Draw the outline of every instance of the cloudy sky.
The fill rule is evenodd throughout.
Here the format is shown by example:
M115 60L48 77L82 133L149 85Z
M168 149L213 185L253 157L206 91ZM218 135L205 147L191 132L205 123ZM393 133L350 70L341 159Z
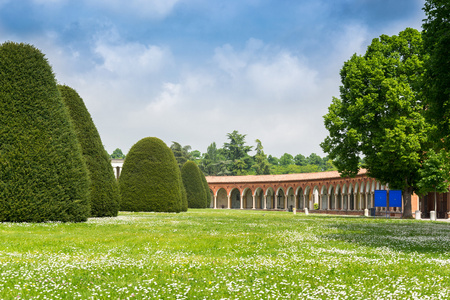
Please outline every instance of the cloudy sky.
M363 54L372 39L382 34L393 35L407 27L421 29L424 0L129 0L0 0L0 42L11 41L31 43L45 53L59 82L75 89L85 101L108 152L120 147L126 154L134 143L146 136L157 136L170 145L173 140L203 152L214 141L220 148L226 140L226 134L236 130L246 135L247 144L255 146L255 139L260 139L266 153L279 157L284 153L308 155L313 152L324 156L319 145L327 135L322 117L326 112L333 96L339 96L339 71L343 64L354 53Z

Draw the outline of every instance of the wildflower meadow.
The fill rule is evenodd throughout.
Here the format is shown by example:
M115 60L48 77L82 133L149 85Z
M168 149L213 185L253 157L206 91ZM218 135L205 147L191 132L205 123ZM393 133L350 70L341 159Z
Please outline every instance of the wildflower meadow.
M182 213L120 213L118 218L91 218L85 223L0 223L0 299L450 299L450 223L394 219L294 214L285 212L197 209Z

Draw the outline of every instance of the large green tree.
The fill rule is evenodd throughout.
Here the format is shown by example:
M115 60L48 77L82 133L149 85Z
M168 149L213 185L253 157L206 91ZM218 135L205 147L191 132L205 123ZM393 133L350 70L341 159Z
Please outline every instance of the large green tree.
M340 73L341 77L340 98L334 98L324 119L329 135L321 145L339 171L344 176L355 176L360 168L360 159L363 155L365 159L363 166L368 170L368 174L384 183L388 183L391 189L399 189L403 190L404 208L403 217L412 217L411 204L411 194L417 189L418 173L427 143L428 127L423 115L423 102L419 88L423 70L422 43L421 34L416 30L408 28L395 36L383 35L373 40L364 56L354 55L345 63Z
M270 174L270 165L267 158L267 155L264 153L262 143L259 139L256 139L257 146L256 147L256 154L254 158L255 162L254 166L253 164L253 169L254 169L257 175L265 175Z
M43 54L31 45L8 42L0 45L0 222L36 222L53 221L74 222L85 221L90 214L89 183L88 173L76 135L68 114L60 95L52 69Z
M75 129L76 135L81 147L84 159L89 172L90 183L91 211L91 216L98 217L108 217L117 216L119 207L119 192L118 187L111 164L109 155L104 148L99 134L90 114L85 105L83 100L75 90L65 85L59 85L58 87L65 105L68 111Z
M430 57L426 62L426 69L424 81L424 87L427 103L427 116L432 124L437 125L434 134L437 149L444 147L448 150L450 149L450 2L447 0L426 0L424 10L427 17L424 21L423 26L423 35L424 51Z
M172 151L163 141L155 137L148 137L142 139L132 146L124 162L123 167L119 181L119 186L121 194L120 210L131 211L179 212L183 210L183 194L180 171Z
M191 146L189 145L182 146L180 143L176 142L173 141L171 146L170 147L174 155L180 169L181 171L182 166L189 160L191 159L191 153L190 155Z
M111 155L110 154L111 159L125 159L126 156L123 153L121 149L117 148L116 148Z
M251 146L246 145L245 139L246 135L244 134L240 134L235 129L232 133L228 133L227 136L229 141L224 143L224 154L227 160L232 162L229 167L229 171L234 175L245 175L247 170L251 167L251 159L248 153L252 150Z

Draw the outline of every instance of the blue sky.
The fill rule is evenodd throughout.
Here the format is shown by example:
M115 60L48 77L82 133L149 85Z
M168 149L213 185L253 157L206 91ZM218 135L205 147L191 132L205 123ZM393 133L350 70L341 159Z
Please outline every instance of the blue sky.
M343 64L354 53L363 54L370 41L382 34L394 35L407 27L421 29L424 0L154 0L0 0L0 42L13 41L33 44L45 54L53 68L58 82L73 87L85 101L108 152L120 147L125 152L142 137L157 136L170 145L174 140L202 152L214 141L220 148L226 140L226 134L236 130L246 135L247 144L255 146L255 139L260 139L266 153L279 157L284 153L308 155L313 152L324 156L319 145L327 135L322 117L326 112L333 96L339 96L339 71Z

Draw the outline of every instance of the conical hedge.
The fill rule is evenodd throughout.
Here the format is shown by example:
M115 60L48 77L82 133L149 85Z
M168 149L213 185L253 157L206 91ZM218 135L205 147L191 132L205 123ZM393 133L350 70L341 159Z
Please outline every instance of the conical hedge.
M121 196L120 210L129 211L179 212L182 210L182 190L180 181L181 177L179 168L172 152L163 141L154 137L147 137L137 142L130 150L125 159L119 181L119 185Z
M206 198L206 206L204 207L208 208L210 207L212 198L211 196L210 189L205 176L203 172L200 169L200 173L202 180L203 185L205 190Z
M79 143L62 100L51 68L43 54L31 45L6 42L0 46L0 221L19 222L69 221L74 222L85 221L90 214L89 191L89 178Z
M188 206L187 195L186 190L183 183L181 175L181 169L180 171L180 175L179 179L180 183L180 187L182 194L182 204L181 211L187 212L186 211L188 210Z
M58 85L62 98L67 108L76 132L77 138L80 144L89 174L91 183L90 187L91 205L91 216L98 217L110 217L117 216L119 207L119 191L117 182L115 178L109 155L104 148L100 136L86 107L83 100L75 90L65 85Z
M196 163L192 161L187 161L183 166L181 170L181 174L184 186L186 190L188 206L190 208L206 208L206 199L205 188L203 184L201 176L202 176L201 172Z

